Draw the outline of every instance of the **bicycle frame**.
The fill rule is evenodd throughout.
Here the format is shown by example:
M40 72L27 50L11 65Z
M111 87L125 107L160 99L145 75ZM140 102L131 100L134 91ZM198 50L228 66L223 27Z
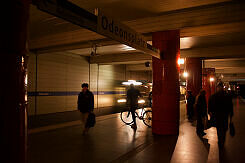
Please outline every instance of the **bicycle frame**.
M143 119L143 115L147 111L147 109L145 109L144 107L138 107L135 112L137 118L138 117L141 120ZM140 113L137 113L140 112ZM140 111L139 111L140 110Z
M138 117L141 121L142 119L143 123L149 127L151 127L151 126L147 121L146 123L146 119L148 122L150 119L150 122L152 118L151 116L149 117L145 117L145 115L147 116L150 111L152 114L152 110L151 109L147 109L143 107L138 107L135 111L135 115L136 119ZM133 120L130 119L129 122L127 119L133 115L130 114L132 113L130 112L132 111L128 110L124 112L121 112L121 116L120 116L122 121L126 124L129 125L133 123ZM122 118L125 117L126 119ZM124 116L123 115L124 113Z

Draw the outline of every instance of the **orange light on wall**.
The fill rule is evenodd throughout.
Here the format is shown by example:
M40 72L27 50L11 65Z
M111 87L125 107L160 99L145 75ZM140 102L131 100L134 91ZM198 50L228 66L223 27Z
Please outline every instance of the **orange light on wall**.
M179 58L178 61L178 65L184 64L184 59L183 58Z
M210 82L213 82L214 80L214 78L212 77L210 77Z
M188 77L188 73L186 72L184 72L183 75L186 79Z

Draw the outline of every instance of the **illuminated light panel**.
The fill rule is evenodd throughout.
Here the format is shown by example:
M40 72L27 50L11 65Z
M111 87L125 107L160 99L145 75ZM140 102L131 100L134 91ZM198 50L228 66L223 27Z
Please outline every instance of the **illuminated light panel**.
M142 85L142 82L137 82L134 80L128 80L128 82L122 82L123 85L132 85L130 84L137 85Z
M28 83L28 77L29 76L25 75L25 85L29 84Z
M126 45L122 45L122 50L123 50L127 51L136 50L136 49Z
M187 49L193 47L193 45L195 41L192 37L182 37L184 38L180 38L180 49Z
M117 102L120 103L125 103L126 101L126 99L118 99ZM138 101L139 104L144 104L145 102L145 100L143 99L141 99L139 100Z
M214 80L214 78L212 77L210 77L210 82L213 82Z
M125 103L126 101L126 99L118 99L117 102L120 103Z
M145 100L143 99L141 99L139 100L138 101L139 104L144 104L145 102Z

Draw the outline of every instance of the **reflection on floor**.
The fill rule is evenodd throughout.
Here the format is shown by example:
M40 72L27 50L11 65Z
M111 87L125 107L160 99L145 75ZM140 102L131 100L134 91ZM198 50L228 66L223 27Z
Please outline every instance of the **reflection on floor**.
M73 122L56 127L46 128L31 130L29 137L29 144L28 148L29 154L29 163L49 163L53 162L64 163L97 162L144 162L148 163L152 162L193 163L204 163L208 162L215 163L232 162L236 163L245 162L245 154L242 153L245 145L245 125L244 121L245 113L245 103L238 99L234 99L234 113L235 111L234 121L236 129L236 135L232 138L227 133L227 138L224 151L220 157L217 143L216 128L211 128L206 131L207 134L201 140L195 133L195 126L186 120L185 113L185 104L181 102L181 119L180 132L178 136L160 136L152 135L151 129L146 127L141 120L137 120L138 128L135 133L129 126L123 124L120 119L119 114L110 115L97 118L97 122L95 127L91 129L88 135L83 136L79 122Z

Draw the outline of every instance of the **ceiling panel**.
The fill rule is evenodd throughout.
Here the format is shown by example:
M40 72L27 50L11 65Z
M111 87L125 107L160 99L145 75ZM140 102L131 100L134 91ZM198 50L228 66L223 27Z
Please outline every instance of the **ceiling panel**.
M101 8L104 12L113 17L115 17L119 20L124 21L146 17L152 16L156 16L158 14L165 12L187 8L200 6L205 5L218 3L223 2L230 1L232 0L207 0L203 1L197 0L150 0L152 1L146 0L134 0L136 1L128 0L71 0L73 3L91 12L93 12L95 8Z
M214 35L197 37L185 37L180 39L180 47L181 49L194 48L198 48L220 46L234 45L245 44L245 31L241 31L243 32L230 33L218 35Z
M221 59L209 60L205 60L204 65L206 65L204 66L208 68L212 68L212 67L221 69L233 67L245 67L245 58L242 58L238 59Z
M225 3L232 0L207 0L203 1L199 0L139 0L135 1L129 0L69 0L92 13L95 8L101 8L103 12L107 15L125 23L137 31L151 36L151 32L173 29L180 29L181 35L180 46L182 56L199 56L234 57L234 53L239 57L244 57L243 48L245 44L245 20L243 8L235 3ZM66 50L69 54L73 54L87 56L91 54L93 44L97 43L97 52L99 56L93 57L95 62L101 60L113 63L125 62L130 63L136 63L148 61L150 57L126 46L121 44L113 43L114 45L103 43L103 40L109 41L102 36L84 29L80 27L58 18L38 10L35 6L31 6L30 25L30 47L39 48L44 51L52 48L72 45L76 45L74 49L70 50ZM206 67L215 67L218 73L241 73L245 71L245 58L238 60L210 60L206 62ZM137 66L131 65L131 69L146 69L143 64ZM81 44L83 48L79 48L78 44ZM221 3L218 5L211 5L211 4ZM107 54L107 56L101 56Z
M29 25L30 39L36 39L41 37L46 36L53 34L63 33L64 32L73 31L79 29L81 29L82 28L78 26L70 23L64 20L54 16L46 13L37 9L35 6L31 5L30 10L30 21Z
M96 51L97 55L112 54L122 53L126 53L139 52L139 51L126 45L120 44L115 44L117 45L101 46L96 47ZM81 55L86 56L92 55L91 54L92 50L94 52L91 45L91 48L87 48L81 49L72 50L68 51L68 52Z
M139 0L135 1L129 0L72 0L70 1L84 9L88 10L89 12L93 13L95 8L101 8L102 11L109 16L114 18L120 21L126 21L133 20L141 18L157 16L164 12L192 7L196 7L198 6L218 3L227 1L231 0L207 0L203 1L197 0L151 0L153 1L145 0ZM79 29L80 27L77 26L38 10L35 6L31 5L30 13L30 38L32 39L47 35L70 31Z

